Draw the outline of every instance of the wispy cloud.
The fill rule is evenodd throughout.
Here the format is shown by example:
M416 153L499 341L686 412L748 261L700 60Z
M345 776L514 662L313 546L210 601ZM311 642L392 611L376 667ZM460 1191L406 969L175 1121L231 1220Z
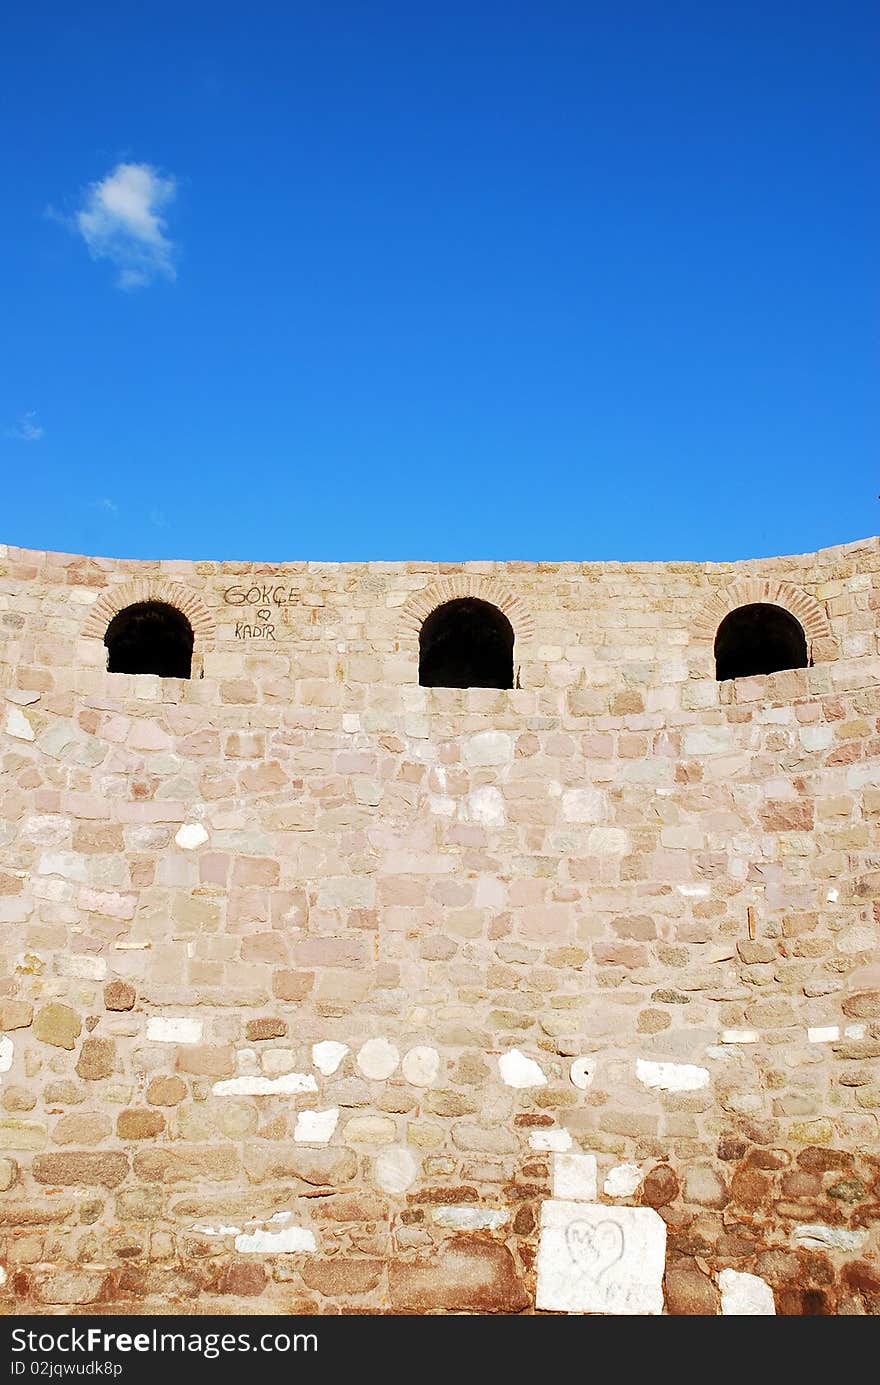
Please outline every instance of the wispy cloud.
M95 505L99 508L111 514L115 515L119 513L119 506L111 499L107 497L102 497L95 501Z
M107 259L117 267L117 287L128 290L144 287L158 278L175 279L175 244L167 234L167 224L162 212L174 199L177 185L174 177L162 175L150 164L120 162L101 180L90 185L86 191L84 202L70 224L81 235L94 259Z
M28 443L38 442L44 435L45 430L39 422L35 411L28 411L21 415L16 424L4 430L4 435L8 438L18 441Z

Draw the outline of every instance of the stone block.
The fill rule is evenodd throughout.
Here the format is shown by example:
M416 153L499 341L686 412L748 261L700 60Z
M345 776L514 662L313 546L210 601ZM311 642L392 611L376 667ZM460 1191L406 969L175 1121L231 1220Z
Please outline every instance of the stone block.
M505 1245L462 1238L447 1242L433 1261L391 1261L389 1265L389 1292L392 1308L397 1312L428 1312L435 1310L483 1314L520 1313L530 1305L530 1299L518 1274L511 1253Z
M571 1201L548 1200L542 1204L540 1238L537 1261L537 1308L548 1311L631 1315L662 1314L667 1226L651 1208L610 1207Z

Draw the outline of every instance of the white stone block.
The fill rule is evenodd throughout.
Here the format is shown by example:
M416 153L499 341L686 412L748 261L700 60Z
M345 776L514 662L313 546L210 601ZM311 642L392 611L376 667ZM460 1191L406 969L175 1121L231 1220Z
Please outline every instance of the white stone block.
M75 954L67 956L59 956L56 960L56 969L59 975L74 979L101 981L107 977L107 964L104 958L92 956L85 954Z
M248 1095L285 1095L317 1091L317 1083L312 1075L293 1072L274 1078L262 1076L244 1076L223 1080L213 1084L212 1090L215 1095L225 1096Z
M4 728L7 734L15 738L28 741L32 741L36 738L33 728L28 718L18 707L12 706L7 708Z
M400 1061L399 1050L385 1038L376 1038L368 1041L361 1047L356 1058L357 1065L363 1075L371 1080L385 1080L396 1070Z
M314 1234L310 1230L296 1227L286 1227L277 1231L262 1229L236 1236L235 1247L238 1252L274 1254L288 1252L315 1252L316 1246Z
M818 1223L797 1225L792 1233L795 1244L809 1248L832 1249L852 1252L859 1249L865 1242L868 1234L865 1229L849 1229Z
M663 1312L663 1277L665 1265L666 1225L652 1208L611 1207L570 1201L548 1200L542 1204L540 1240L537 1261L537 1308L549 1311L627 1315L657 1315Z
M537 1062L516 1049L512 1049L499 1057L499 1069L503 1082L510 1087L522 1089L546 1085L547 1079Z
M597 827L591 829L588 835L587 846L587 852L591 855L609 855L613 856L626 854L629 849L629 835L625 830L611 827Z
M597 1197L597 1163L595 1155L579 1153L557 1153L552 1156L552 1194L554 1198L572 1201L579 1200L587 1202L595 1202Z
M505 1224L508 1219L507 1209L483 1208L460 1205L449 1205L435 1208L432 1215L433 1220L437 1225L453 1229L464 1230L496 1229Z
M636 1066L638 1079L647 1087L671 1091L687 1091L698 1090L709 1085L710 1077L708 1069L695 1065L653 1061L638 1059Z
M840 1034L839 1026L816 1027L812 1027L808 1028L807 1033L809 1042L815 1044L833 1042L839 1040Z
M398 1147L385 1150L376 1158L374 1166L374 1179L379 1188L391 1194L400 1195L406 1191L415 1180L418 1170L416 1159L408 1149Z
M730 749L733 743L731 730L727 726L717 727L685 732L683 740L683 750L686 757L699 757L721 753Z
M294 1135L294 1141L300 1143L326 1144L334 1133L339 1117L339 1108L330 1108L325 1110L303 1110L297 1113Z
M572 1145L572 1138L567 1130L534 1130L529 1137L529 1145L532 1150L541 1151L564 1152L570 1149Z
M597 824L602 822L605 815L605 797L601 790L590 788L574 788L563 792L561 798L563 820L567 822Z
M731 1269L725 1269L718 1275L718 1281L721 1292L721 1311L723 1315L775 1315L775 1306L772 1289L761 1277L751 1274L738 1272Z
M826 725L814 725L812 726L802 726L799 730L800 741L805 750L812 751L827 749L831 744L833 734L831 726Z
M757 1031L753 1030L733 1029L722 1030L721 1039L722 1044L727 1044L731 1045L740 1044L750 1044L758 1042L760 1037Z
M5 1072L10 1070L14 1056L14 1041L9 1037L5 1035L0 1040L0 1072Z
M261 1067L264 1074L270 1077L274 1077L294 1071L296 1067L296 1056L293 1049L280 1047L282 1048L268 1048L263 1051L260 1056Z
M572 1062L569 1075L572 1083L581 1090L587 1090L594 1080L596 1065L594 1059L584 1056L576 1059Z
M880 787L880 764L869 762L855 765L847 771L847 786L852 789L857 789L867 786Z
M638 1188L642 1180L642 1172L638 1164L631 1163L624 1163L614 1166L610 1169L603 1183L603 1191L606 1196L621 1197L631 1196Z
M462 760L464 764L475 766L495 766L509 764L513 759L513 738L508 734L500 731L488 730L470 737L465 743L462 749Z
M201 1020L186 1018L176 1018L154 1017L147 1021L147 1039L154 1042L181 1044L193 1044L202 1041L203 1025Z
M408 1051L403 1059L402 1066L403 1075L408 1083L421 1087L429 1087L436 1081L440 1067L440 1057L438 1052L435 1048L428 1046L416 1046Z
M332 1075L338 1068L349 1049L347 1045L336 1041L327 1040L312 1044L312 1060L315 1067L325 1076Z
M466 820L489 826L504 826L506 821L504 798L500 790L493 786L483 786L474 790L468 795Z
M186 850L194 850L208 841L208 833L201 823L188 823L182 825L176 833L175 838L177 845Z

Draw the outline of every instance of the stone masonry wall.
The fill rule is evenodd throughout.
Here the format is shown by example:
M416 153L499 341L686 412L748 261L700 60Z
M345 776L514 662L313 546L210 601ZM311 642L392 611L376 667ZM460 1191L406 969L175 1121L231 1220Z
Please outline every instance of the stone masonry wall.
M590 1308L613 1279L608 1311L727 1312L866 1314L880 1310L878 1115L880 1111L880 541L874 539L808 556L733 564L135 563L0 548L0 758L0 1299L6 1312L532 1312ZM419 688L418 625L445 598L468 593L505 609L516 632L517 687L510 691ZM718 685L711 656L714 631L727 609L762 598L788 606L806 628L813 667ZM107 673L103 631L118 609L150 597L180 606L196 631L191 681ZM644 1308L632 1248L644 1233L660 1257L661 1299L649 1284Z

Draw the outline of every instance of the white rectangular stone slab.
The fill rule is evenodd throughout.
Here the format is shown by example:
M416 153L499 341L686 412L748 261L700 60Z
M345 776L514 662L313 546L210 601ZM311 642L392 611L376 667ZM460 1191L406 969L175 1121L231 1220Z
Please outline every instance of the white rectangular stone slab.
M562 1152L552 1154L552 1194L555 1199L581 1200L589 1203L597 1200L597 1163L595 1155L587 1154Z
M214 1094L222 1096L292 1094L317 1091L317 1083L312 1075L293 1072L273 1078L261 1076L243 1076L214 1083L212 1089Z
M808 1040L811 1044L833 1042L839 1040L840 1034L839 1026L835 1026L815 1027L809 1027L807 1030Z
M652 1208L612 1207L573 1201L549 1200L542 1204L540 1240L537 1261L537 1308L550 1311L623 1315L657 1315L663 1312L663 1277L665 1265L666 1225Z
M201 1020L183 1017L152 1017L147 1021L147 1037L149 1041L182 1044L195 1044L201 1041L203 1028Z
M463 1205L448 1205L434 1209L432 1216L435 1223L441 1226L458 1230L497 1229L508 1221L508 1209L481 1208Z
M296 1227L288 1227L274 1232L267 1229L258 1229L251 1233L242 1233L236 1236L235 1249L243 1253L264 1253L273 1254L289 1252L314 1252L316 1248L314 1233L307 1229Z
M636 1068L639 1081L647 1087L670 1091L689 1091L701 1089L709 1084L710 1076L708 1069L695 1065L637 1059Z

